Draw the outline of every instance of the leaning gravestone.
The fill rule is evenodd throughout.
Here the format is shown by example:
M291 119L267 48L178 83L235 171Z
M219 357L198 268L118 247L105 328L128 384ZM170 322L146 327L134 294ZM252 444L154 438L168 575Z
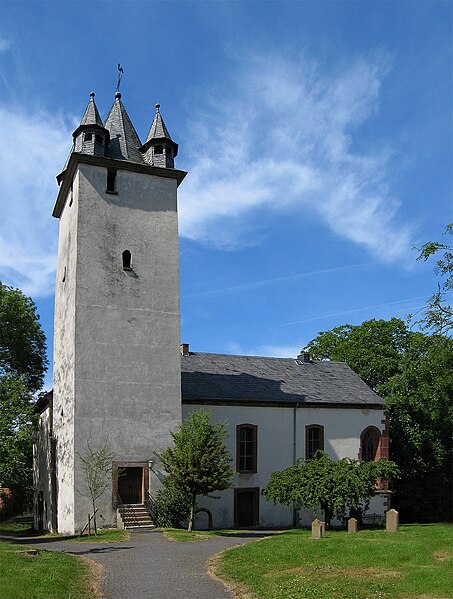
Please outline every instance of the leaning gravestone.
M315 519L312 523L312 538L316 539L323 538L325 535L325 522L320 521L319 519Z
M348 533L356 533L358 530L358 520L354 518L350 518L348 521Z
M386 531L391 532L395 532L398 530L399 520L399 512L393 509L391 509L387 511L386 516Z

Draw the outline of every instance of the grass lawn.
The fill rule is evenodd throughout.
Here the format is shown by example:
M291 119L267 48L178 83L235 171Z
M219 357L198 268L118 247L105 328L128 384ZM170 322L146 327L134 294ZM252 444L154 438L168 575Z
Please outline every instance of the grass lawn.
M96 599L99 595L97 591L99 576L99 569L92 563L77 557L57 552L38 550L37 555L20 555L20 551L27 551L27 547L0 541L0 599Z
M50 534L40 535L26 524L6 522L4 523L0 523L0 533L17 537L30 536L46 536L54 538L58 537L62 540L66 540L78 542L99 543L106 543L128 541L130 538L130 533L128 530L118 529L99 529L96 537L93 533L90 537L86 533L82 536L77 535L67 536L52 533Z
M382 530L369 530L351 534L341 531L329 531L325 539L313 540L309 531L291 531L253 543L227 550L221 554L214 566L216 574L231 584L239 597L244 598L248 597L284 599L410 599L451 598L453 589L452 562L453 555L452 526L436 524L432 525L402 525L397 533L388 533Z

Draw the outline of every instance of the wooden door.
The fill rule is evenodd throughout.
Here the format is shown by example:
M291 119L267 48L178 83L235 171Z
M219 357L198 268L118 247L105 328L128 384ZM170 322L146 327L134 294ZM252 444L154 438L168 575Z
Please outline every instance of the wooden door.
M143 487L143 467L126 467L119 473L118 488L119 494L123 503L128 504L139 504L143 503L143 495L142 491Z
M250 488L248 489L235 489L235 526L239 528L245 528L259 525L259 488Z

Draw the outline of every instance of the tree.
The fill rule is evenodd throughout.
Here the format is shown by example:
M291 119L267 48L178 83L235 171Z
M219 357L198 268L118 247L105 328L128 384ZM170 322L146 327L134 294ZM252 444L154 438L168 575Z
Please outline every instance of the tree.
M311 355L318 358L346 361L351 368L378 392L385 401L390 419L390 455L401 470L401 477L395 484L395 504L402 512L403 517L414 520L429 515L442 519L451 512L451 427L453 388L452 371L452 340L440 335L430 335L411 331L403 321L393 318L389 321L377 320L366 321L358 326L346 325L320 334L307 345Z
M374 390L379 392L380 385L384 384L393 376L399 372L401 359L410 344L412 333L403 321L395 317L390 320L371 320L365 321L360 325L352 325L346 324L326 332L320 332L317 337L308 343L304 350L310 353L311 358L325 360L344 361Z
M399 464L402 475L395 488L398 508L413 520L419 520L428 515L437 519L451 518L452 494L452 461L451 444L453 413L453 340L439 335L426 336L418 335L413 337L412 343L406 354L402 357L400 372L389 380L380 390L385 398L390 417L390 449L392 458Z
M330 527L330 522L333 517L345 520L347 512L362 512L368 510L370 498L375 494L378 479L387 479L395 478L398 474L398 469L393 462L381 459L376 462L363 462L347 458L337 461L331 460L326 452L318 451L313 460L298 459L296 464L279 472L273 473L269 482L262 493L266 499L275 503L281 503L289 507L295 504L298 508L311 509L321 508L325 514L326 525Z
M451 334L453 327L453 309L450 303L447 303L447 297L453 290L453 247L449 244L437 242L429 242L418 248L414 248L419 250L419 255L417 259L426 261L432 256L438 254L438 252L443 252L443 257L437 260L435 270L440 279L437 290L428 301L426 308L421 312L422 318L415 322L420 325L423 330L430 330L438 334ZM445 234L453 234L453 223L447 225L444 235Z
M17 289L4 285L0 281L0 487L10 487L13 491L16 512L28 508L32 494L32 457L33 433L36 416L33 409L34 395L42 386L47 364L45 339L33 301Z
M113 464L115 457L114 453L111 451L107 441L103 442L98 449L93 449L88 439L86 451L82 454L77 454L82 463L82 469L85 475L85 480L89 495L91 500L93 512L93 519L95 535L97 535L97 521L96 517L97 505L98 500L106 490L111 488L111 476Z
M170 433L173 443L173 447L169 448L159 456L166 471L167 471L170 484L190 495L190 506L188 532L192 531L196 504L197 495L205 495L214 491L225 490L231 486L231 479L233 472L231 466L231 457L224 443L228 436L226 423L210 424L210 412L201 409L191 413L187 419L178 427L177 431Z
M42 388L47 365L45 336L42 330L36 310L36 307L31 298L27 297L18 289L4 285L0 281L0 375L11 374L21 378L30 392L34 393Z

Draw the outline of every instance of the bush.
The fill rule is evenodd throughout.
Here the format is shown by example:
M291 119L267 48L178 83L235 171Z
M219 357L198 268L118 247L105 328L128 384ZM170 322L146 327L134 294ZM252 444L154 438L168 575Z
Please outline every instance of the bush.
M183 523L188 519L191 503L191 499L189 494L164 480L164 487L157 492L155 499L155 522L157 526L161 527L184 528Z

